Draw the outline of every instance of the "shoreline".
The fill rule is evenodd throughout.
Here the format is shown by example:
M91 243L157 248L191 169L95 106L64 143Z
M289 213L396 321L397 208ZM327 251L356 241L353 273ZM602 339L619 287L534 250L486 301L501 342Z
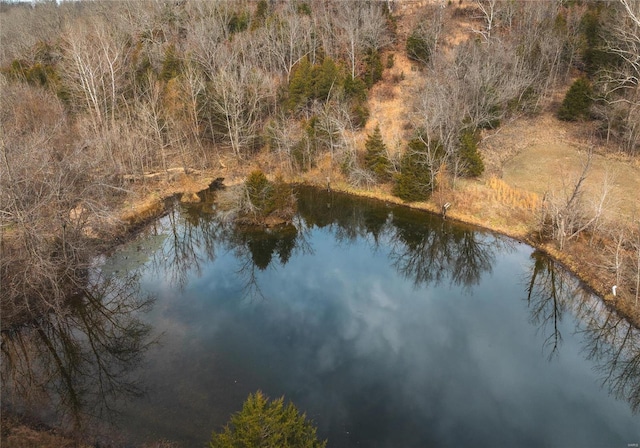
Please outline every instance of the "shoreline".
M140 196L137 200L131 199L122 205L121 212L121 219L124 224L120 226L110 239L102 239L97 243L101 253L108 253L139 236L150 224L164 216L178 203L199 202L186 200L210 190L212 183L221 177L220 172L212 171L199 174L199 179L184 187L163 185L163 195L156 191ZM598 289L589 275L576 267L577 261L569 254L561 252L554 247L552 243L541 243L533 240L529 234L517 228L508 228L504 226L492 226L488 223L484 223L472 214L466 213L463 208L451 207L446 216L447 220L504 236L525 244L547 255L570 273L591 293L598 297L607 308L613 310L635 328L640 328L638 322L621 308L616 306L616 302ZM8 411L2 418L10 427L5 429L7 435L12 434L16 436L27 434L31 437L39 437L47 443L62 448L69 446L92 446L74 438L73 434L66 434L55 429L39 427L35 423L16 418ZM331 190L352 196L373 199L437 215L442 216L436 201L407 203L381 189L370 190L356 189L343 182L334 181L331 186ZM326 184L307 178L300 177L287 180L290 184L326 189ZM228 188L240 184L240 178L232 176L228 182L220 182L221 188Z
M628 304L614 298L610 291L599 285L591 272L581 269L576 265L580 262L568 252L557 249L552 242L544 242L536 241L522 225L521 221L511 228L501 225L492 225L482 221L472 214L468 213L462 208L451 207L447 212L446 219L462 224L473 226L480 229L496 233L528 245L548 256L577 278L583 286L596 296L608 307L614 310L636 328L640 329L640 322L637 315L628 311ZM191 202L180 198L199 194L209 190L209 185L221 178L220 173L208 173L202 172L199 186L204 181L208 187L194 191L193 187L180 190L170 189L170 194L157 197L155 204L150 213L149 208L144 208L142 213L138 214L130 211L126 219L127 223L121 235L117 235L115 244L105 244L105 247L115 247L134 237L149 223L165 215L173 201L182 202ZM441 216L441 211L432 198L427 202L417 202L407 203L396 197L379 189L375 190L355 189L341 182L334 181L331 186L332 190L357 197L361 197L383 201ZM289 184L326 188L325 184L301 176L294 179L287 179ZM220 186L225 189L239 183L239 179L235 178L229 182L221 181Z

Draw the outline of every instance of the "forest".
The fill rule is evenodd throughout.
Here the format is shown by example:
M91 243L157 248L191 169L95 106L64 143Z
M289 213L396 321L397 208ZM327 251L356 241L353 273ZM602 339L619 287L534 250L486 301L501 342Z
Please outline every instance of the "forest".
M124 0L0 3L0 276L3 333L43 313L63 310L70 298L86 290L88 271L96 254L118 241L131 227L131 220L123 219L126 204L158 193L161 185L178 185L190 178L258 179L264 186L267 177L285 182L307 182L411 203L425 202L438 212L445 201L473 183L495 185L484 145L508 123L550 112L565 126L579 126L590 146L579 174L563 191L551 190L525 207L527 229L518 235L546 248L571 267L584 265L591 285L638 324L640 284L640 225L636 198L627 198L637 208L628 220L606 214L606 185L592 205L583 188L594 153L621 158L636 167L640 154L640 3L632 0L591 1L563 0L520 2L495 0L417 1L284 1ZM391 98L412 79L402 111L376 111L376 98ZM410 69L398 71L402 59Z

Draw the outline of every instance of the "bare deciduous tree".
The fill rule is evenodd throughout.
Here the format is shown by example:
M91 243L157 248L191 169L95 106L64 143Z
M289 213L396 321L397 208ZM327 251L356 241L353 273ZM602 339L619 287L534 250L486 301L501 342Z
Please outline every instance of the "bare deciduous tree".
M68 137L70 128L65 118L62 105L54 96L40 89L22 85L3 85L1 127L3 131L0 143L0 209L2 213L2 239L0 263L3 321L9 325L26 312L59 310L70 292L78 288L88 264L89 234L97 232L99 223L108 223L110 216L105 205L110 192L116 191L101 171L96 160L76 141Z
M265 111L269 106L269 101L275 94L275 81L265 73L242 60L240 55L232 53L227 55L227 64L219 69L214 75L209 99L221 122L226 130L226 136L235 156L241 158L244 150L252 145L259 133L261 123L265 115Z
M126 55L123 47L115 36L107 23L97 19L90 24L79 22L67 29L65 35L65 62L62 67L64 77L71 94L78 97L78 103L83 103L92 118L96 132L109 123L113 123L121 98L121 93L126 86L125 63Z
M622 6L613 17L608 25L606 50L612 54L616 55L620 63L609 67L601 73L599 86L603 93L604 107L601 111L607 124L607 139L614 132L629 152L635 152L640 143L640 3L627 0L619 0Z
M331 8L327 15L330 19L328 32L338 32L339 44L349 59L351 78L358 76L357 69L360 56L367 49L377 50L390 42L385 29L385 22L382 11L382 4L375 2L337 2L328 4Z
M483 23L483 29L473 29L473 31L481 36L486 41L490 40L496 24L498 13L498 6L500 2L497 0L476 0L475 3L479 13L474 17Z
M280 116L270 122L266 130L270 141L269 142L271 150L276 153L281 166L284 166L289 173L293 173L294 165L294 149L303 139L304 132L298 120L291 119L284 116Z

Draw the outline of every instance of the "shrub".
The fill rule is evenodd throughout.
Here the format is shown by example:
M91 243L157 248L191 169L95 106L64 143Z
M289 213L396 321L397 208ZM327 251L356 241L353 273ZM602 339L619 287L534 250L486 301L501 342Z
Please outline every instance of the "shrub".
M307 419L305 413L301 414L293 404L289 403L285 406L283 397L272 401L259 391L254 394L250 394L243 406L242 410L234 414L221 433L213 433L209 448L277 448L321 448L326 446L326 441L319 441L316 434L316 429Z
M395 62L393 54L388 54L386 64L386 68L389 69L393 68Z
M574 121L580 118L589 118L590 114L590 108L593 101L592 97L593 91L591 84L586 78L578 78L572 85L568 91L557 114L558 118L565 121Z

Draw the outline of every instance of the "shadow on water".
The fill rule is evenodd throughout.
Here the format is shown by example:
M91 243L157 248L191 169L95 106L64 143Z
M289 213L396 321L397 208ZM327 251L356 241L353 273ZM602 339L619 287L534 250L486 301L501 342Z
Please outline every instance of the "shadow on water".
M626 400L635 415L640 409L640 331L586 289L565 269L539 251L534 251L531 256L533 260L527 284L527 300L532 322L544 336L543 350L552 358L558 355L563 339L560 328L564 313L569 312L577 318L577 327L575 331L582 337L582 350L586 357L594 362L594 369L599 373L603 386L618 399Z
M94 279L81 295L59 312L35 319L27 325L2 332L2 365L1 372L3 407L28 418L42 421L83 437L95 437L97 441L109 434L98 428L113 420L115 404L127 399L141 396L144 390L131 373L141 362L146 351L152 343L150 336L151 327L139 319L140 314L152 305L153 299L139 295L138 278L134 273L125 276Z

